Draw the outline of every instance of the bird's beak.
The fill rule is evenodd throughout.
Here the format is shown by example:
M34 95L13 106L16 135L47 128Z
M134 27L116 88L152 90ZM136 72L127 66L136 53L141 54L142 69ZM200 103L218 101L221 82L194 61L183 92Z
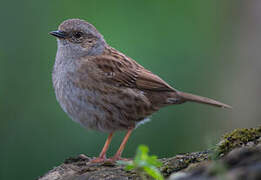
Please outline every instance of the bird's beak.
M58 38L64 38L68 35L63 31L58 30L56 31L52 31L48 33Z

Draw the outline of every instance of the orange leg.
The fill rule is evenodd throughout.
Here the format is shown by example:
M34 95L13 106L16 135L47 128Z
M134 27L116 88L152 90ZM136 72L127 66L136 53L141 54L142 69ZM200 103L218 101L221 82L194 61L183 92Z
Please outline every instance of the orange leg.
M118 150L115 155L111 158L110 157L110 161L124 160L128 160L127 159L121 158L121 155L129 138L134 128L130 128L132 129L129 129L122 142Z
M90 161L94 163L102 162L106 161L106 153L108 149L112 139L113 133L110 133L101 152L98 158L96 158Z

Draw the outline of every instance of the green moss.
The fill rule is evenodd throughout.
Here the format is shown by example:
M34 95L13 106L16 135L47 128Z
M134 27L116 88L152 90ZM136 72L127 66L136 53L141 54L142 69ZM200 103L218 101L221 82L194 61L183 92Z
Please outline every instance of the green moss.
M236 129L230 133L228 133L224 135L222 140L218 143L216 150L216 152L218 156L222 156L226 154L235 148L240 147L247 145L248 142L253 142L256 144L258 140L261 136L261 126L257 128L248 128L250 129L244 128L240 129Z
M171 173L178 172L178 171L186 169L189 165L194 164L194 165L205 160L207 160L208 156L208 151L204 151L206 152L198 152L182 154L176 156L172 158L169 158L165 160L163 158L163 165L160 170L162 170L161 171L165 177L169 176Z

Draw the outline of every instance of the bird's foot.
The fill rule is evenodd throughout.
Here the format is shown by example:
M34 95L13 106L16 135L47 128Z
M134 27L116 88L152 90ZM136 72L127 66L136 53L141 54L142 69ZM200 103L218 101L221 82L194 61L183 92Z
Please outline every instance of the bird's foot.
M131 161L131 159L119 157L113 156L115 157L108 158L108 159L105 157L98 157L93 159L89 161L89 163L93 163L96 164L96 163L100 164L115 165L117 161Z
M120 161L131 161L131 159L119 157L118 156L114 156L114 157L108 159L107 161L113 162Z
M91 160L90 159L90 163L103 163L109 160L105 157L98 157L96 158L95 158Z

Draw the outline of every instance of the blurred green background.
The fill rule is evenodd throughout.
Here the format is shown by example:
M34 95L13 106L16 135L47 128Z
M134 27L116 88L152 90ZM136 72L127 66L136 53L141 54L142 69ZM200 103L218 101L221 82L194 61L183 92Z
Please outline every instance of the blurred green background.
M261 45L261 19L260 15L261 1L225 0L171 0L146 0L119 1L114 0L106 1L89 0L69 1L57 1L25 0L21 1L2 1L0 9L1 26L0 31L0 116L0 179L10 180L23 179L34 179L63 162L65 158L83 153L89 156L97 156L102 147L107 135L93 131L87 131L79 125L70 120L57 103L52 86L51 75L57 46L55 38L50 36L48 32L56 29L63 20L70 18L82 18L92 23L102 33L109 44L131 57L153 72L159 75L171 85L178 89L213 98L234 106L233 110L225 110L198 104L189 103L165 108L154 114L151 122L137 128L131 137L124 152L124 156L129 157L133 156L138 145L145 144L149 146L152 154L156 154L160 157L168 157L180 153L203 150L218 141L218 137L229 130L240 127L254 127L260 124L261 113L260 109L261 75L260 49ZM116 151L123 137L123 132L116 134L109 152L110 156Z

